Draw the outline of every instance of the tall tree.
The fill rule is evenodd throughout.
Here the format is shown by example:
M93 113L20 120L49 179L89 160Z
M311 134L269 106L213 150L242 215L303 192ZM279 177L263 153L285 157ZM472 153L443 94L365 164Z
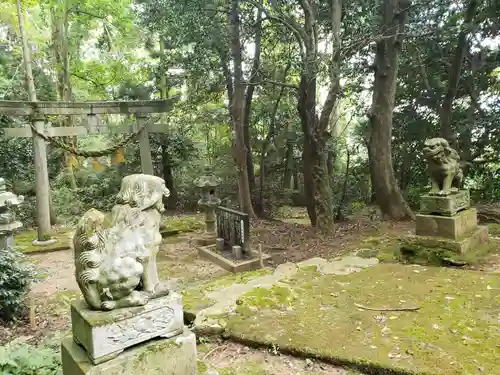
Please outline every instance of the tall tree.
M244 122L245 94L245 84L243 79L242 60L242 49L240 37L240 15L239 0L231 0L229 16L229 32L231 44L231 52L233 68L232 91L232 97L229 104L232 124L233 144L233 154L238 172L238 182L240 206L241 210L254 218L255 214L252 203L247 163L247 155L248 151L245 142L245 126Z
M70 76L70 53L69 42L70 38L69 31L69 25L70 7L69 0L63 0L62 2L50 4L50 14L52 33L52 49L54 58L57 82L59 100L64 101L72 101L72 92ZM77 184L73 169L73 164L74 156L65 151L64 157L66 169L68 173L71 188L76 190ZM67 127L72 126L72 120L71 116L60 117L60 125ZM68 137L63 140L74 148L76 145L76 137Z
M303 16L303 24L296 20L296 7L291 7L287 4L280 8L277 4L272 5L272 9L264 9L268 18L283 25L286 29L294 35L300 51L300 83L298 89L298 100L297 107L301 121L303 133L303 163L304 185L308 215L312 225L323 231L327 232L334 229L334 211L333 197L328 170L328 161L327 142L330 138L329 127L331 115L339 99L340 89L341 33L342 13L342 0L331 0L325 5L312 0L298 0L298 6ZM318 86L317 81L321 68L323 55L319 52L320 35L320 26L324 26L325 22L322 17L325 13L329 15L326 22L326 28L331 34L330 38L331 44L330 60L327 64L329 68L327 97L318 116L318 103L317 96Z
M441 131L441 135L451 143L454 147L458 149L458 145L457 138L454 134L451 122L452 118L453 103L458 91L461 75L463 62L468 49L467 37L472 32L474 16L477 10L479 1L475 0L470 0L467 9L465 13L464 22L458 37L457 45L453 54L449 71L447 92L443 100L440 112Z
M245 144L247 151L247 168L249 179L249 187L251 192L253 192L255 188L255 176L250 137L250 123L252 111L252 105L255 88L255 84L258 80L258 74L260 66L262 38L262 11L258 9L255 24L254 53L250 79L250 83L247 87L246 91L244 113L244 118L243 122L244 126L244 132Z
M372 104L370 115L370 138L369 151L373 186L376 200L384 217L396 220L410 219L414 217L400 190L395 177L392 161L392 137L393 115L400 53L403 41L404 30L407 20L409 1L405 0L383 0L380 6L380 16L382 24L381 31L381 37L376 41L375 68L375 77L373 89Z

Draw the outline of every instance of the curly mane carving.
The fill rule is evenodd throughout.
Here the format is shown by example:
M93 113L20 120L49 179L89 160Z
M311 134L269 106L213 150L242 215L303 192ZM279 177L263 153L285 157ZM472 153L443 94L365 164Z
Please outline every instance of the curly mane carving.
M73 240L77 282L89 307L98 310L109 310L120 307L138 306L146 304L149 299L169 294L165 284L159 281L156 266L156 256L161 239L159 228L163 208L162 197L170 195L163 179L151 175L136 174L123 178L120 191L117 197L117 203L112 210L111 225L106 228L104 214L94 209L87 211L79 221Z
M432 138L425 141L423 153L428 165L428 171L431 181L431 189L429 194L436 195L448 195L459 190L463 179L463 172L461 168L459 155L457 151L450 147L449 143L444 138Z

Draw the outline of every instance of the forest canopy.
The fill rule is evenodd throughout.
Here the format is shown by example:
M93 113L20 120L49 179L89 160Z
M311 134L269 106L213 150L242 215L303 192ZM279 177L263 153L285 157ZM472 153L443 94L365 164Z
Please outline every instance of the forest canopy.
M11 0L0 3L0 100L21 101L33 100L27 85L23 51L23 39L30 51L34 91L37 101L108 101L154 99L173 100L168 113L151 115L153 120L164 127L162 132L149 134L154 173L164 178L171 193L167 203L168 209L195 210L199 192L193 182L209 164L222 182L218 193L224 202L254 216L271 217L282 204L306 206L311 224L325 231L333 230L335 222L376 203L385 219L412 219L420 195L429 185L421 149L426 138L444 137L460 156L467 186L476 202L492 202L500 200L500 75L499 32L500 6L497 1L401 0L346 1L336 0ZM53 143L47 143L53 220L72 222L88 208L109 209L122 177L142 170L137 140L102 157L80 157ZM31 138L10 138L0 134L0 169L11 190L26 197L22 219L27 225L34 221L35 177ZM106 134L61 138L62 142L78 150L103 150L119 143L125 135ZM87 120L79 116L54 116L44 119L53 126L78 126ZM0 113L1 128L24 127L31 119ZM99 120L110 129L131 123L128 116L105 115ZM20 29L19 11L24 16L24 40Z

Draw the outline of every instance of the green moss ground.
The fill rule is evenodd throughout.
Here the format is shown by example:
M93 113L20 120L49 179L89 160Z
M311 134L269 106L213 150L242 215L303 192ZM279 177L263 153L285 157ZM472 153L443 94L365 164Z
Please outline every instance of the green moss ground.
M395 264L382 264L347 276L321 275L311 268L300 271L283 285L268 289L256 288L239 299L234 311L225 315L227 337L279 348L286 351L301 353L312 357L327 358L335 362L354 365L371 371L377 368L412 374L499 374L500 366L497 360L500 356L500 324L498 317L500 310L500 280L499 275L445 268L410 266ZM355 303L371 307L383 307L420 306L420 310L411 312L379 312L356 308ZM384 370L378 373L388 373Z
M488 224L488 230L490 235L496 237L500 237L500 224Z
M208 292L223 288L235 284L245 284L250 280L260 276L271 274L272 270L268 268L264 268L249 272L233 274L228 274L220 278L203 283L191 288L182 291L183 299L184 311L190 314L196 315L196 313L203 309L213 305L215 301L209 299L206 295Z
M166 217L163 222L160 229L162 233L166 233L168 235L173 235L201 230L205 228L204 220L202 215L183 215L185 216Z
M66 250L70 248L70 238L69 236L73 229L71 228L59 228L53 233L52 238L54 238L58 241L56 243L46 246L36 246L32 244L33 240L37 238L37 234L36 230L32 230L20 232L14 235L15 246L22 252L26 254L36 253L41 252L48 252L62 250Z

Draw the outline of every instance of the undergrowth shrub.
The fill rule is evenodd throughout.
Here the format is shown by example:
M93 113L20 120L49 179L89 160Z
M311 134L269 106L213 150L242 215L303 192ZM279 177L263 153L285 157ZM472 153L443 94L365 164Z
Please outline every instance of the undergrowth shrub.
M5 375L53 375L57 374L61 367L60 356L58 346L54 345L45 345L35 346L25 343L10 343L0 348L0 374Z
M34 274L29 266L23 262L23 255L15 249L0 249L0 320L7 322L23 318L26 314L25 296L29 289L31 282L34 278Z

